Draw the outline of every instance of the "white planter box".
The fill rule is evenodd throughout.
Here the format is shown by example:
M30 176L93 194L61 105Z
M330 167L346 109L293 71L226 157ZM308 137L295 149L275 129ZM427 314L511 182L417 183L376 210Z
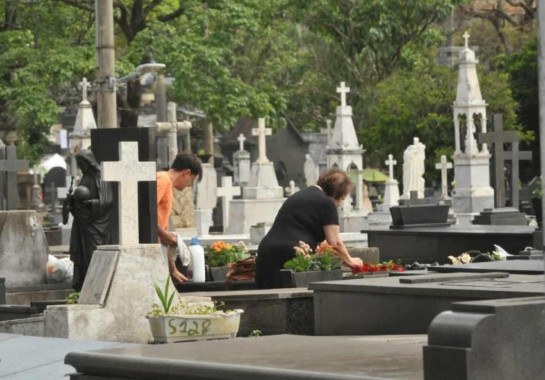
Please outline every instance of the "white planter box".
M221 312L211 315L192 315L172 316L150 317L149 320L151 331L154 338L154 343L168 343L188 341L214 339L235 338L239 329L240 319L243 310L238 309L227 313Z

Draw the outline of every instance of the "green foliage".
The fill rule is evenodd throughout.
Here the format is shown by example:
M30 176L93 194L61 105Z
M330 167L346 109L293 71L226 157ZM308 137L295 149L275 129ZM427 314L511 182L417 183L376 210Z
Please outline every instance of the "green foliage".
M258 337L262 335L262 334L261 330L257 329L253 329L255 330L252 330L249 336L250 337Z
M175 288L170 294L169 288L170 282L171 284L170 276L168 276L165 282L164 289L161 289L158 284L154 284L155 291L160 301L162 309L161 311L166 315L170 312L174 298L177 294Z
M67 304L77 304L80 296L80 292L70 292L66 298Z
M290 269L295 272L302 272L318 270L328 271L341 268L342 262L336 256L332 247L327 242L323 242L318 245L315 252L311 249L309 245L301 241L300 241L298 246L294 247L295 253L294 257L284 263L284 269Z

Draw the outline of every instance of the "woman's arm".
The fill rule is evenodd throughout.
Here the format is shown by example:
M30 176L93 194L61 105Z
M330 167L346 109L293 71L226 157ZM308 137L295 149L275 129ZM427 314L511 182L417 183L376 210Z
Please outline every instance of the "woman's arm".
M335 252L341 261L350 267L361 266L364 264L360 258L355 258L351 257L347 250L345 245L340 236L340 230L338 225L324 225L324 230L327 242L334 248Z

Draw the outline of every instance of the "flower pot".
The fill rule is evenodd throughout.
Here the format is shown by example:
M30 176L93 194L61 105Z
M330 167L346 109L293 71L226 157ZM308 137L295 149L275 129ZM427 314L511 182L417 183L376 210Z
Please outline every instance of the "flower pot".
M212 281L217 281L224 282L228 279L226 277L228 272L230 268L230 266L222 266L220 267L210 267L210 273Z
M216 339L235 338L239 329L240 319L243 310L238 309L230 312L221 312L211 315L190 315L149 317L149 322L152 334L154 338L154 343L169 343L185 341Z
M342 269L339 269L327 271L317 271L299 272L295 272L290 269L281 269L280 272L281 284L283 288L302 287L308 287L308 284L312 282L333 281L342 279Z

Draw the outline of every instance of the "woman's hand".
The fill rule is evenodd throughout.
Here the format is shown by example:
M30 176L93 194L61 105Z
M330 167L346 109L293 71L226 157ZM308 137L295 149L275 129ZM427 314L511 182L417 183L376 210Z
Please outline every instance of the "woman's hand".
M355 267L359 267L363 266L363 261L358 257L351 257L350 259L350 263L347 265L351 268Z

